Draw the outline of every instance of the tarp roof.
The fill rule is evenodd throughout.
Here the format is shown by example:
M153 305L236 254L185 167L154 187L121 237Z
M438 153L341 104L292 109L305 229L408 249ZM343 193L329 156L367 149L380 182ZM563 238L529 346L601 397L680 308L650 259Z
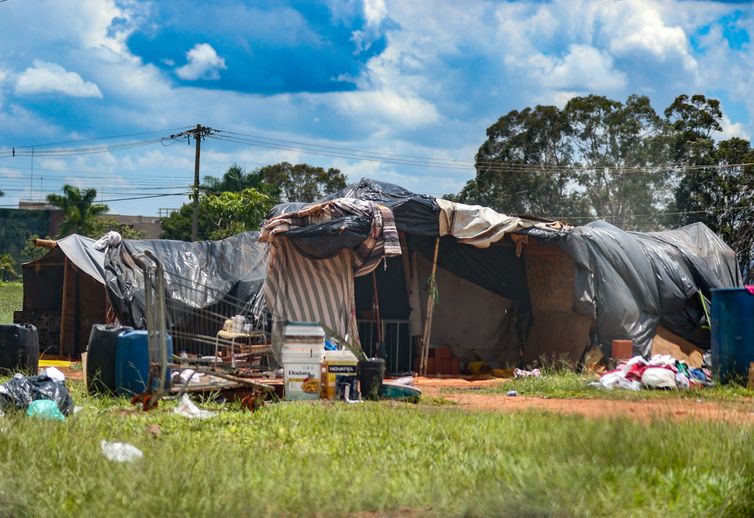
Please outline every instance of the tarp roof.
M606 346L612 339L631 338L641 350L648 352L658 323L703 347L708 344L708 335L699 335L699 323L705 318L700 295L710 298L710 288L740 286L742 279L734 251L707 227L700 223L674 230L647 233L627 232L603 221L572 227L553 221L506 216L484 207L457 204L425 195L417 195L395 185L368 179L363 179L315 204L343 197L375 202L393 209L397 229L417 238L450 235L460 242L484 249L510 233L523 234L556 244L576 262L573 310L596 319L596 341ZM372 225L368 215L305 220L284 234L302 254L315 258L331 257L341 248L354 248L368 236ZM280 204L272 210L270 217L291 213L311 204ZM465 268L463 246L456 260L456 273L464 277L464 271L479 272L471 260ZM494 289L494 270L488 283L478 275L467 279ZM500 274L512 271L509 264L496 264Z

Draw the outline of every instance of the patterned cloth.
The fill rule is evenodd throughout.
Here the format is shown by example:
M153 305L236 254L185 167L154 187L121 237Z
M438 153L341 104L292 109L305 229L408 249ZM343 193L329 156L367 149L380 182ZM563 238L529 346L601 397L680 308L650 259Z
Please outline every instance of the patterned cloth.
M393 213L389 208L373 202L351 198L340 198L309 206L301 210L276 216L265 222L261 230L260 241L271 241L277 236L295 229L323 223L350 215L355 215L370 219L371 223L369 235L360 245L353 249L352 262L355 276L361 276L369 273L375 269L384 257L401 255L401 247Z

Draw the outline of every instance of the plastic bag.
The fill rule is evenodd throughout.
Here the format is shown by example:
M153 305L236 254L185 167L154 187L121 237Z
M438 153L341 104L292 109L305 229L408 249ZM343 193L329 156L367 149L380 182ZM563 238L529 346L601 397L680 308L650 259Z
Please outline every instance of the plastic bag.
M53 420L64 421L65 417L61 412L56 402L49 400L35 400L30 403L26 411L27 416L48 420Z
M35 400L51 400L56 403L61 413L65 416L69 415L74 405L73 400L63 382L55 380L46 375L28 376L17 374L0 387L0 410L5 411L12 408L24 410Z
M188 418L193 418L204 419L213 417L217 415L217 412L210 411L201 409L192 402L187 393L183 395L177 407L175 407L174 412Z
M131 444L118 442L110 442L103 440L101 442L101 448L102 452L108 460L119 462L131 462L143 458L143 452Z
M648 367L642 375L642 383L646 386L652 388L668 388L677 389L675 372L670 369L662 367Z

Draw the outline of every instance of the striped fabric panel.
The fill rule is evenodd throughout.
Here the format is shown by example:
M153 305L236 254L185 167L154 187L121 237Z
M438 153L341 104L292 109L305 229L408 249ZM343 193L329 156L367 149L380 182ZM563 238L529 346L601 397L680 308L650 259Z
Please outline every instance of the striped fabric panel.
M263 289L267 306L273 316L272 342L274 354L279 364L282 347L283 331L286 321L299 321L318 322L332 329L346 339L353 338L358 344L358 335L356 322L352 259L350 250L342 250L337 256L327 259L311 260L298 253L285 237L279 236L272 243L268 260L268 270Z

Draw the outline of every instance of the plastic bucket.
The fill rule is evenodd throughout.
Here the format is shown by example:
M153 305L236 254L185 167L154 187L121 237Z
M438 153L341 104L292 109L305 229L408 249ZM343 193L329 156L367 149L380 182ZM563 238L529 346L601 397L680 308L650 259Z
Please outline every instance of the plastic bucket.
M361 394L363 399L377 400L380 396L380 390L385 372L385 360L381 358L373 358L360 361L358 365L359 373L359 379Z
M745 379L748 373L749 364L754 361L754 308L754 296L743 288L712 289L711 320L711 352L713 369L723 382L736 378Z

